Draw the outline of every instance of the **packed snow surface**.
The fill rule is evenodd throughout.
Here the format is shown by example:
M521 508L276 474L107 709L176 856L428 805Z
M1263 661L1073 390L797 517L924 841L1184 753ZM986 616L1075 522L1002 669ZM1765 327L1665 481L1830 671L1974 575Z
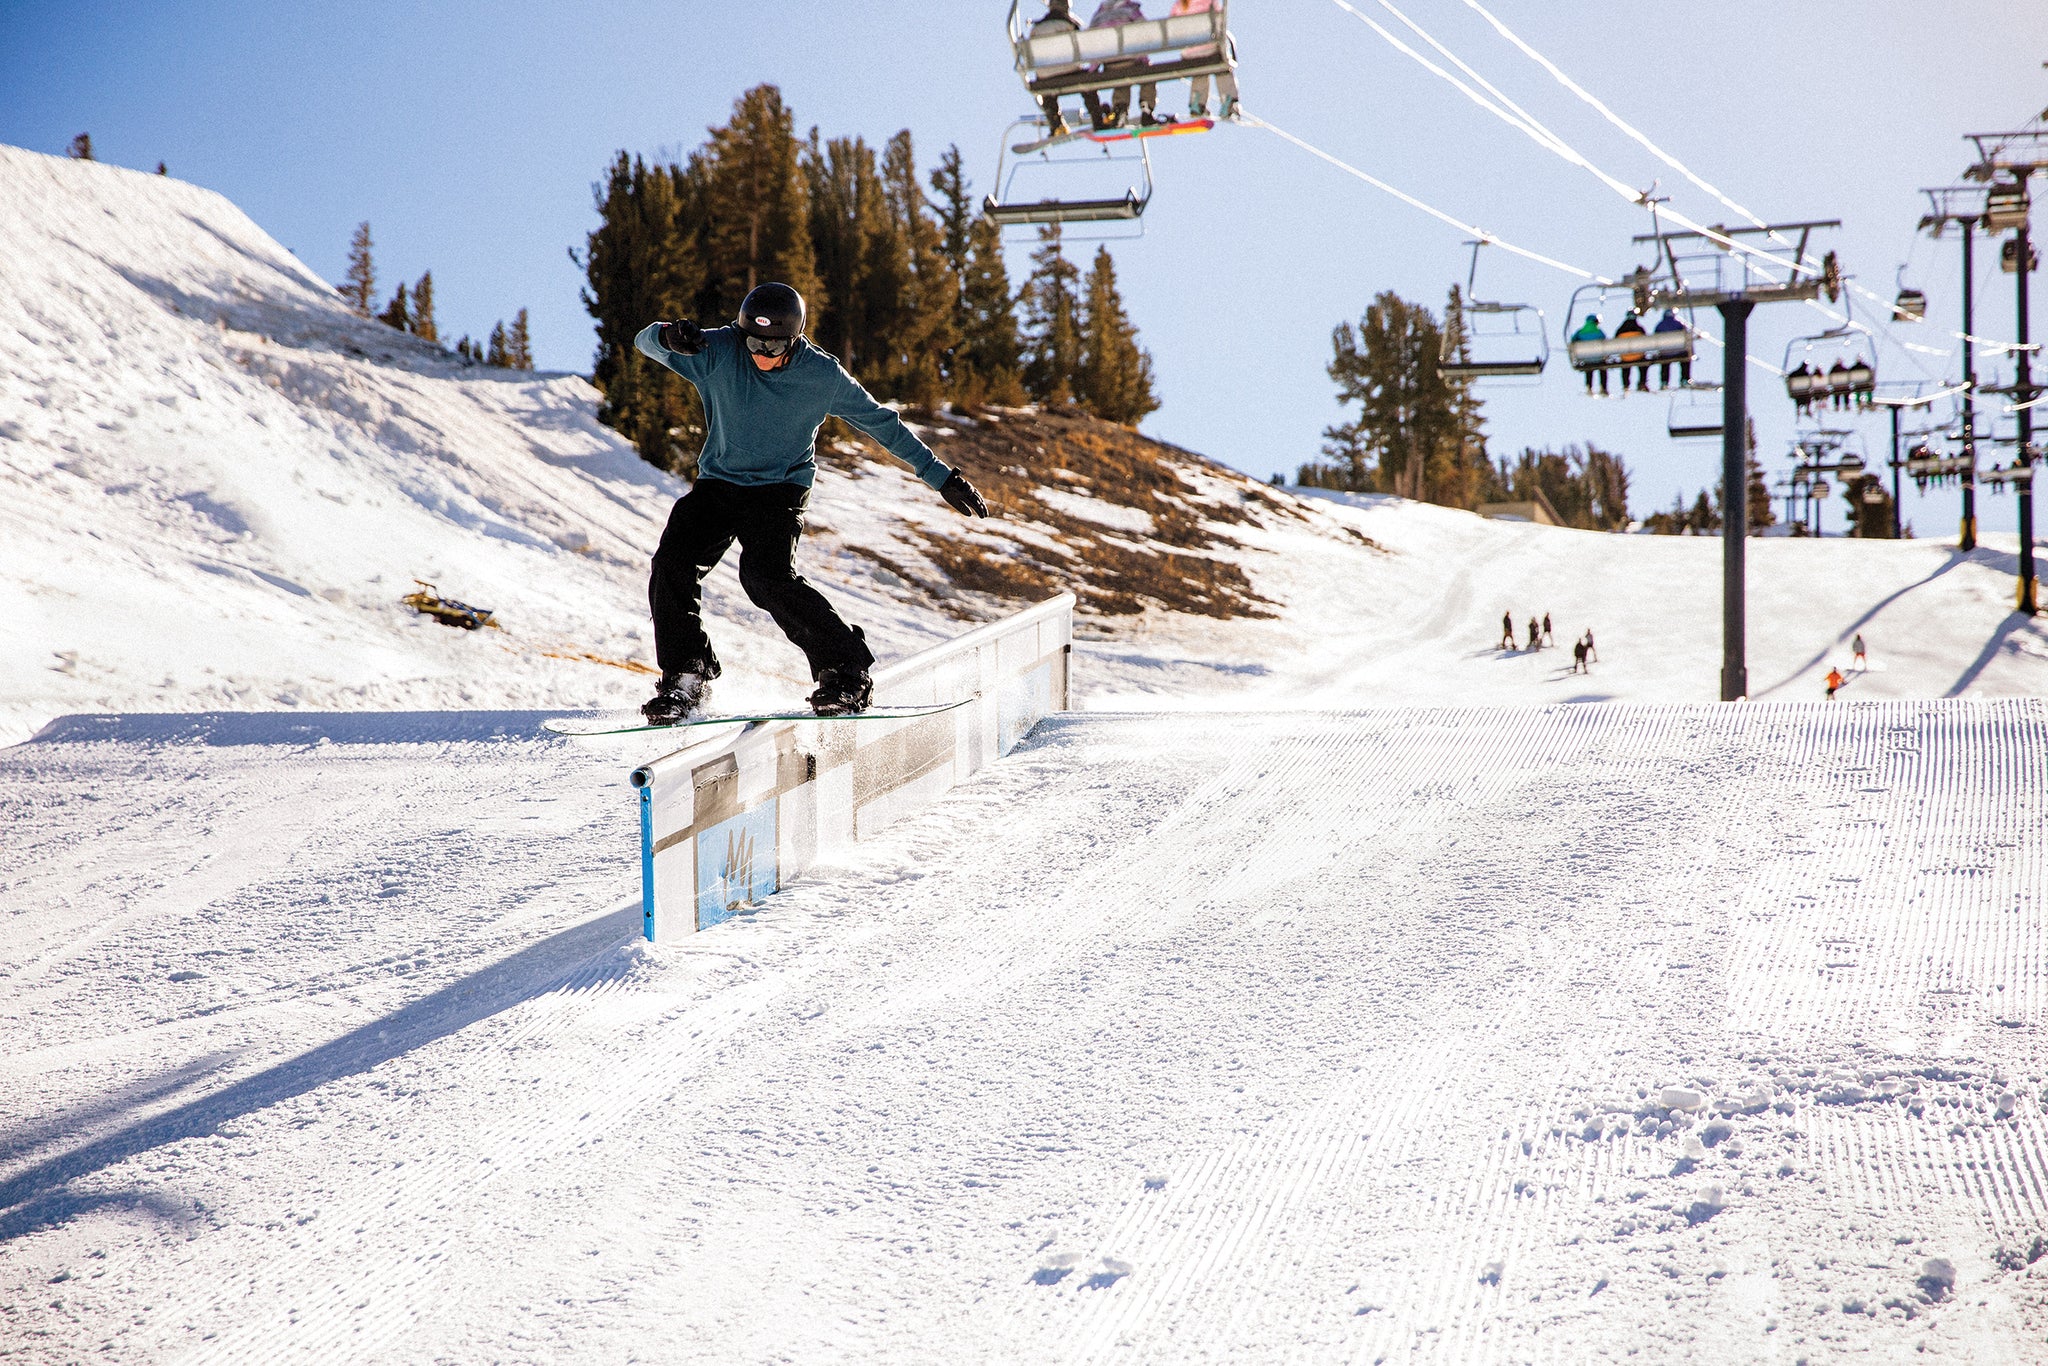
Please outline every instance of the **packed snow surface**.
M10 1116L0 1174L0 1330L21 1360L199 1361L1344 1360L1491 1362L2048 1359L2048 1099L2044 765L2048 708L2036 701L1063 716L955 796L723 927L668 946L637 944L617 765L530 736L531 716L77 721L0 757L11 863L1 964Z
M2009 612L2014 545L1766 541L1751 546L1751 704L1716 706L1720 543L1518 527L1390 499L1275 495L1289 512L1241 526L1243 570L1273 615L1225 621L1163 613L1080 622L1080 703L951 798L717 929L670 946L638 944L637 824L624 775L661 737L574 744L538 733L543 715L631 701L646 685L645 562L679 486L600 427L584 381L476 368L362 319L228 202L175 181L0 149L0 741L0 852L0 1359L28 1361L1333 1360L1441 1362L2048 1360L2048 906L2043 906L2048 634ZM864 555L909 519L951 517L906 472L828 467L802 565L893 656L960 630L961 619ZM709 584L729 703L795 697L802 661L743 600L728 564ZM504 631L452 632L398 605L416 577L500 613ZM1142 544L1150 513L1050 486L1043 505ZM1553 617L1555 647L1500 649L1500 613ZM1570 642L1594 630L1592 674L1570 672ZM1843 702L1817 701L1832 665L1850 674Z

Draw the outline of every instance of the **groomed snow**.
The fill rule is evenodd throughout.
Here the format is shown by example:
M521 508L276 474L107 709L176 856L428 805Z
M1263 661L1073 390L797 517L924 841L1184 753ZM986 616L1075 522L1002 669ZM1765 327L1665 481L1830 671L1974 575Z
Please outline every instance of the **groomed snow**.
M669 946L640 946L619 852L631 832L615 771L571 748L517 738L522 718L316 722L293 734L245 721L81 725L0 758L16 861L36 894L8 926L6 1094L23 1098L0 1177L0 1323L23 1359L132 1361L723 1360L1559 1361L2043 1360L2048 1117L2043 705L2039 701L1069 716L941 805L724 927Z

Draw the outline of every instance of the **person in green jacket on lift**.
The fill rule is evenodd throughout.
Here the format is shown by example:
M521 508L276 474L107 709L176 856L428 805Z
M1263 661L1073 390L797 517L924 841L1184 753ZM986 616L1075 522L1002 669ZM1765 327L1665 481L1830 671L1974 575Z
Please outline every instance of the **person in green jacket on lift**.
M748 293L733 324L707 330L690 321L652 323L636 336L636 348L693 384L703 401L708 425L696 482L674 506L654 557L649 592L660 678L654 695L640 709L651 725L674 724L701 709L721 666L702 623L702 582L737 540L741 587L805 654L816 688L807 700L818 715L843 715L865 710L871 704L873 656L859 627L847 625L820 592L795 572L793 562L815 473L815 435L826 416L838 416L874 438L963 515L987 517L987 504L964 475L939 461L893 411L879 403L830 355L805 339L806 307L798 291L782 283L763 283Z

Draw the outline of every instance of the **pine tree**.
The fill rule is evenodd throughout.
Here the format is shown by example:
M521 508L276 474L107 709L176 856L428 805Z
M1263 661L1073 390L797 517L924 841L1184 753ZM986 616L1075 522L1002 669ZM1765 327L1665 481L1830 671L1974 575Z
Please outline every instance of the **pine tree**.
M411 332L422 340L438 344L438 332L434 309L433 284L431 271L427 271L414 285L411 298Z
M487 349L484 358L484 363L496 368L508 368L510 363L505 325L501 321L495 324L489 336Z
M1020 405L1027 398L1022 380L1022 345L1016 312L1016 299L1010 289L999 226L984 217L977 217L969 229L968 261L962 288L962 309L965 316L954 379L956 396L962 401Z
M733 317L744 294L765 280L786 283L820 308L827 303L819 288L810 236L807 187L799 163L799 146L792 132L793 120L776 87L762 84L739 97L730 124L713 130L705 157L707 195L700 207L705 219L704 247L712 308L704 311L720 318Z
M1450 440L1454 446L1450 473L1436 500L1452 506L1473 509L1485 502L1498 501L1495 495L1501 491L1487 448L1483 404L1469 376L1444 377L1450 420ZM1470 359L1470 344L1465 321L1465 302L1461 288L1454 284L1449 288L1440 340L1441 353Z
M894 268L898 254L883 186L873 152L859 137L834 139L821 144L814 129L803 159L814 267L820 279L819 298L810 298L810 333L819 345L839 358L851 373L865 380L875 380L866 342L885 326L903 282Z
M506 366L511 369L529 371L534 369L530 340L527 308L521 308L517 313L510 328L506 334Z
M600 224L589 236L582 259L587 282L581 299L598 326L593 381L605 397L598 418L625 436L648 462L676 474L693 475L696 445L703 432L702 410L693 388L637 351L633 343L637 333L652 321L714 317L699 310L704 288L701 249L701 218L695 207L705 177L699 162L689 170L673 165L656 167L620 151L602 181L593 187Z
M1039 229L1040 244L1032 258L1032 269L1021 294L1024 311L1024 387L1032 399L1046 407L1060 407L1073 402L1081 351L1079 310L1075 287L1080 272L1063 257L1060 225L1054 222Z
M1106 247L1098 247L1087 281L1079 363L1075 375L1076 398L1084 409L1105 420L1132 427L1160 405L1153 389L1151 357L1137 345L1135 327L1131 324L1116 286L1113 258Z
M962 157L957 145L951 145L941 156L939 165L929 175L930 186L939 199L936 210L941 229L941 249L955 278L956 294L954 329L964 339L974 323L967 296L969 277L973 267L973 227L980 219L971 198ZM949 358L947 370L949 383L958 391L964 357L957 353Z
M375 282L370 225L366 220L360 223L352 238L345 281L337 290L354 312L365 318L370 317L375 295Z
M883 187L892 229L889 242L900 255L886 273L903 281L890 308L879 308L881 332L872 340L884 358L878 378L882 395L921 407L936 407L945 394L944 363L958 343L958 281L944 252L942 231L925 199L917 172L912 136L906 129L893 136L883 157Z
M1428 310L1389 291L1378 295L1356 327L1344 322L1332 333L1333 357L1327 372L1338 385L1340 402L1358 402L1362 411L1356 420L1326 429L1325 453L1337 461L1341 487L1391 492L1416 499L1458 497L1461 444L1452 408L1451 392L1438 371L1442 335Z
M73 159L88 161L95 160L90 134L82 132L74 137L68 148L68 155Z
M408 288L402 281L396 288L393 298L382 313L378 314L378 320L400 331L410 331L411 315L408 300Z
M1747 527L1750 535L1760 535L1763 529L1775 524L1777 519L1765 472L1756 454L1757 446L1754 419L1748 418L1746 424Z

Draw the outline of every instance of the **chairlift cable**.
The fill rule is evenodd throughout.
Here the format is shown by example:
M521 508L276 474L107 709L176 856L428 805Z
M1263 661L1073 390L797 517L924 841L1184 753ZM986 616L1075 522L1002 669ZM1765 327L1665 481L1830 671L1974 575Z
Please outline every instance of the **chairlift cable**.
M1421 54L1343 0L1331 2L1360 19L1394 47L1460 90L1471 100L1571 164L1578 165L1630 203L1643 205L1649 196L1603 170L1556 135L1512 115ZM1802 262L1786 259L1699 222L1667 206L1661 212L1681 227L1727 250L1747 254L1796 276L1806 268ZM1421 33L1419 26L1403 17L1410 27ZM1430 38L1431 45L1443 50L1442 45Z
M1467 7L1479 14L1502 36L1615 127L1698 188L1755 226L1766 227L1765 221L1701 177L1642 133L1503 23L1478 0L1463 0ZM2017 344L2000 342L1959 332L1950 332L1951 337L2002 351L2019 350ZM1865 287L1852 283L1851 287L1872 302L1882 305L1890 317L1904 317L1894 301L1882 298ZM1945 357L1952 354L1893 339L1899 346ZM1787 247L1794 245L1773 232L1772 239ZM1670 215L1683 223L1683 217L1674 213ZM1765 256L1782 267L1784 262ZM1835 322L1845 322L1843 317L1835 316Z
M1261 118L1240 109L1238 119L1243 125L1264 129L1344 172L1463 232L1516 255L1581 279L1605 285L1615 285L1616 281L1519 246L1481 228L1464 222L1408 194Z

